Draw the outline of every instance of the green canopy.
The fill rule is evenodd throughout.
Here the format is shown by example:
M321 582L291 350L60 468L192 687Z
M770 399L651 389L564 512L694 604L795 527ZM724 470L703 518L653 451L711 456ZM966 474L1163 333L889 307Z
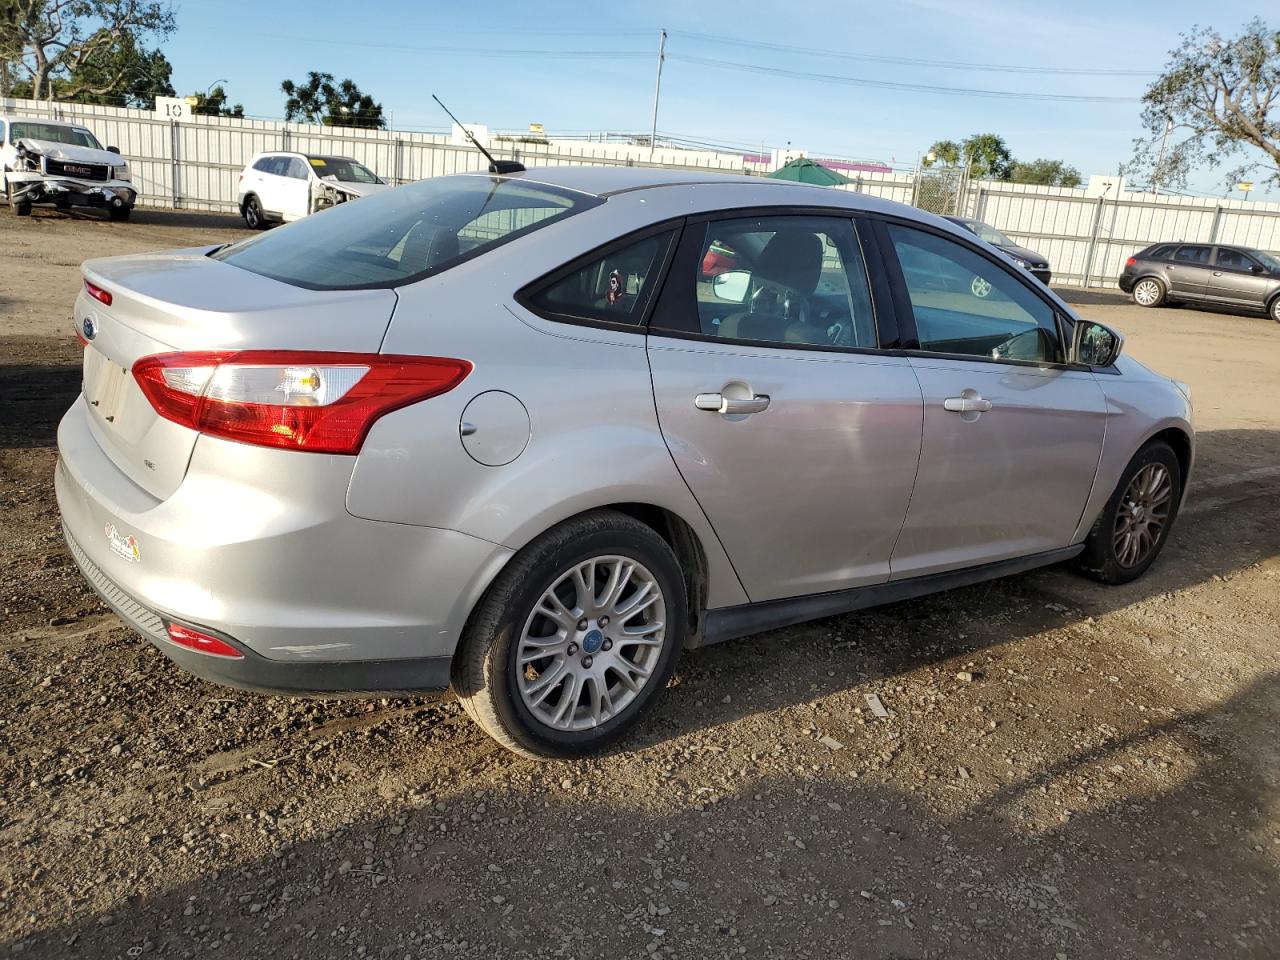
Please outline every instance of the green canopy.
M801 157L791 160L779 169L766 176L772 178L814 185L829 186L850 183L848 178L805 157Z

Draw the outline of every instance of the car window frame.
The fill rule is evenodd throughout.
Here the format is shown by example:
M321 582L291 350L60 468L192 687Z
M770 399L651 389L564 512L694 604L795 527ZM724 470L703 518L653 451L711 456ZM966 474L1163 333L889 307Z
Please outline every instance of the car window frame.
M974 243L964 236L916 219L875 212L865 215L873 225L892 294L892 301L902 339L902 352L909 356L942 360L967 361L1008 365L1026 368L1100 372L1095 367L1069 360L1075 320L1033 283L1029 273L1005 261L996 249L983 243L973 234ZM1043 303L1052 313L1060 360L1030 360L949 353L921 348L906 278L888 230L890 223L921 231L955 243L992 264Z
M715 344L795 351L882 355L897 352L899 345L899 330L888 287L884 282L884 268L878 247L863 221L862 211L850 208L809 205L756 205L704 211L686 218L683 233L672 256L663 284L650 308L647 326L651 335ZM878 343L875 347L796 343L740 338L726 338L702 332L696 305L697 268L703 249L706 225L714 221L775 218L779 217L820 218L846 221L850 224L863 261L871 303L872 319Z
M1243 274L1252 274L1252 266L1263 266L1261 263L1242 249L1224 245L1217 245L1213 248L1210 267L1217 270L1227 270ZM1219 253L1224 250L1233 253L1244 259L1249 264L1244 267L1230 266L1219 264L1218 259Z
M680 244L685 227L685 217L664 220L625 234L586 252L521 287L514 295L515 302L534 315L551 322L645 335L652 314ZM653 284L646 283L646 290L639 295L642 299L637 320L627 322L615 321L555 311L533 301L536 296L573 274L614 253L662 233L670 233L667 243L658 260L658 265L653 271Z

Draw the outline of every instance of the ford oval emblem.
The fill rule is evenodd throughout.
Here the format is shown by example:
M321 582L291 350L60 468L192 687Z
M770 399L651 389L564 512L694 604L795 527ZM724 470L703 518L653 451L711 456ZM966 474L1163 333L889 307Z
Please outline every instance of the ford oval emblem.
M97 331L97 327L95 321L90 317L86 317L83 322L83 334L86 340L92 341L96 337Z

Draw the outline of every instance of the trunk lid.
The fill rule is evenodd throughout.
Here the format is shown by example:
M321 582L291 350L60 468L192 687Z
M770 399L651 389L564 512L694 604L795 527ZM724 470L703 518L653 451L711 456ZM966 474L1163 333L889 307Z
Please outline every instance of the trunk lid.
M83 388L93 432L101 448L128 477L157 499L165 499L180 486L199 433L158 416L131 375L132 364L141 357L163 352L226 349L296 349L377 353L397 302L392 290L314 291L283 283L207 257L210 247L162 253L86 261L82 269L85 279L111 294L112 305L104 305L82 289L75 304L75 324L90 341L84 351Z

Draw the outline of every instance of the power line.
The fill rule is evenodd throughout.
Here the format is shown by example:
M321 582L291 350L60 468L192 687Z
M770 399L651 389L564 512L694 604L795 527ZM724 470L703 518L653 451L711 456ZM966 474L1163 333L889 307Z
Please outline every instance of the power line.
M799 46L727 37L672 29L669 34L703 41L749 48L795 53L849 60L972 71L1035 74L1089 76L1157 76L1159 72L1133 69L1105 69L981 63L869 54Z
M1137 103L1141 98L1130 97L1037 93L919 84L798 71L738 62L668 53L667 59L723 69L735 70L816 82L956 96L967 96L1013 100L1036 101L1102 103Z
M651 53L638 51L561 49L499 48L438 45L423 46L393 43L262 33L258 33L262 37L296 42L326 44L347 47L351 46L412 52L463 54L472 56L531 57L541 57L571 59L594 59L651 58Z

